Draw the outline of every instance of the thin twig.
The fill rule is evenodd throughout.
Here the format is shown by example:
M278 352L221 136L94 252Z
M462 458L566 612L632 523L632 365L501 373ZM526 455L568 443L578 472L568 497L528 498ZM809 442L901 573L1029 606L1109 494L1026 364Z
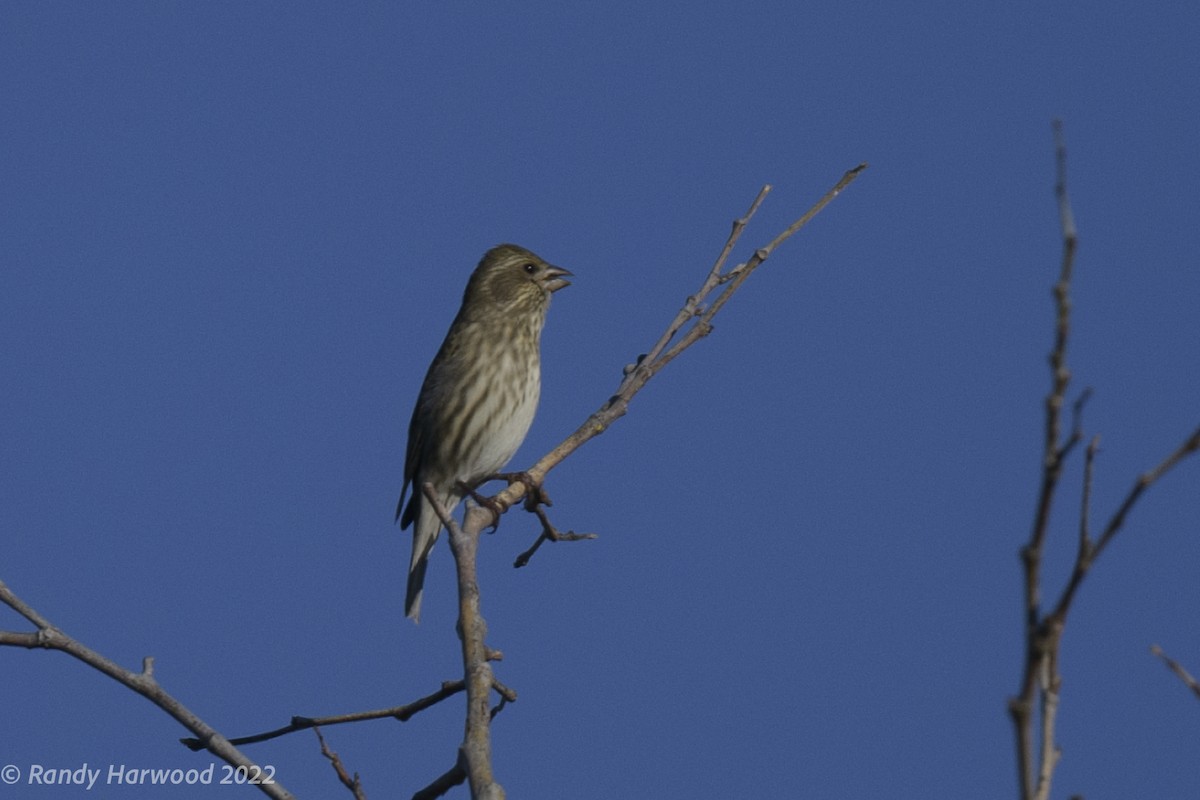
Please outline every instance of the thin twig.
M764 185L744 215L733 222L731 232L699 290L687 298L682 308L647 354L640 359L640 363L654 363L679 331L690 321L695 318L706 296L718 285L722 282L722 269L742 233L773 187Z
M737 273L707 309L699 317L687 333L668 350L649 365L652 371L647 380L694 343L712 331L711 321L758 266L765 262L776 249L805 226L849 185L868 166L865 162L845 173L840 180L823 195L809 210L765 246L756 250L753 255L745 264L738 268ZM762 200L757 198L750 213L757 209ZM710 288L706 282L705 296Z
M1054 126L1057 175L1055 190L1062 233L1062 255L1059 278L1054 288L1055 308L1055 340L1049 359L1051 370L1051 389L1045 401L1045 423L1041 481L1030 540L1020 551L1024 568L1025 661L1019 694L1008 702L1016 737L1019 788L1022 800L1048 800L1053 774L1061 754L1054 737L1062 683L1057 661L1067 618L1076 594L1096 560L1121 529L1126 518L1143 493L1188 456L1200 450L1200 427L1155 468L1139 477L1094 543L1091 534L1091 503L1094 468L1099 438L1094 436L1086 448L1077 551L1072 571L1051 613L1043 614L1041 603L1041 573L1043 546L1049 533L1050 514L1066 458L1083 438L1081 415L1090 391L1086 390L1074 404L1074 425L1064 441L1062 433L1062 413L1070 377L1067 356L1071 314L1070 286L1078 237L1066 185L1066 150L1059 121ZM1039 698L1040 735L1034 736L1034 707ZM1035 759L1035 743L1042 745Z
M1151 653L1163 660L1166 666L1200 699L1200 682L1189 673L1180 663L1166 655L1160 646L1156 644L1151 646Z
M329 748L319 728L315 726L313 729L319 741L322 755L330 761L340 782L352 793L357 800L366 800L366 796L362 789L359 775L356 771L351 778L337 753Z
M1100 435L1095 435L1091 439L1085 452L1083 484L1081 494L1080 523L1076 562L1081 563L1087 562L1092 556L1094 549L1090 534L1091 498L1093 484L1095 460L1099 447Z
M1082 437L1079 421L1086 393L1076 405L1076 424L1066 442L1062 441L1062 412L1070 379L1066 356L1070 329L1070 289L1077 239L1067 188L1066 169L1066 150L1060 122L1055 121L1056 194L1063 242L1058 280L1053 291L1055 303L1055 337L1049 360L1051 371L1051 387L1045 401L1045 420L1040 487L1029 542L1020 550L1024 573L1024 605L1026 652L1020 693L1009 702L1016 738L1018 777L1022 800L1044 800L1048 795L1056 750L1053 739L1053 715L1057 710L1057 689L1061 678L1057 675L1056 656L1062 626L1049 624L1041 615L1041 568L1044 543L1048 534L1050 513L1066 457ZM1040 694L1043 724L1047 722L1047 711L1051 712L1049 729L1043 728L1041 758L1035 759L1033 724L1035 700Z
M251 744L269 740L292 733L317 727L379 719L393 718L403 722L407 721L417 713L463 691L466 686L462 680L444 682L436 692L405 705L390 708L313 718L294 715L288 725L266 732L230 739L231 743L235 745ZM192 750L202 749L203 745L198 739L188 737L180 740Z
M1138 477L1117 510L1111 517L1094 545L1079 553L1071 576L1052 613L1053 617L1065 620L1075 595L1093 564L1106 549L1123 526L1128 515L1145 491L1160 480L1187 457L1200 450L1200 428L1196 428L1176 449L1154 468Z
M627 369L615 393L571 434L525 472L532 484L540 486L549 472L583 444L601 433L627 412L630 401L648 382L681 353L711 332L713 318L755 269L785 241L794 235L856 179L869 165L862 163L847 171L808 211L765 246L757 250L749 261L725 274L730 276L716 300L705 309L704 303L710 293L723 283L722 269L745 228L772 187L764 186L743 216L734 221L731 232L699 290L690 296L648 353L638 358L634 366ZM490 499L503 511L520 502L528 490L526 482L513 483Z
M518 555L514 562L514 567L521 567L526 566L531 558L545 541L555 542L568 541L592 540L597 538L596 533L576 533L572 531L560 532L549 520L546 512L541 505L535 505L532 510L541 522L542 529L538 537L530 548Z
M1152 470L1139 476L1123 502L1110 520L1097 542L1095 556L1099 555L1108 545L1121 528L1128 514L1145 490L1155 483L1187 457L1200 450L1200 428L1198 428L1181 443L1174 451Z

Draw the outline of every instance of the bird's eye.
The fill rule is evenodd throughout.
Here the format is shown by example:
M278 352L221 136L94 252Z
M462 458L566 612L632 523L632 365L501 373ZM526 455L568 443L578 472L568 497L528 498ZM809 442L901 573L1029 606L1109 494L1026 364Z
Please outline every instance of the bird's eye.
M536 272L536 266L532 263L526 262L522 267L525 273L531 275Z

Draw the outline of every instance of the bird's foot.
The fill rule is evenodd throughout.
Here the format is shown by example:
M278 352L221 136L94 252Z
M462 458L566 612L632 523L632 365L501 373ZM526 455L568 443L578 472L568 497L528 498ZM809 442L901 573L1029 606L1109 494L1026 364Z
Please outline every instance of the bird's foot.
M508 473L497 473L488 479L504 480L510 484L520 482L526 487L526 494L524 505L527 511L533 512L537 506L541 505L549 507L553 504L548 494L542 485L536 481L525 471Z
M573 531L561 532L550 521L545 510L541 506L535 505L531 510L536 514L542 526L542 531L537 539L529 549L517 556L513 566L518 568L526 565L534 554L545 541L559 542L564 541L576 541L594 539L598 536L593 533L577 533Z
M484 496L469 485L462 481L457 481L457 487L465 494L471 497L473 501L479 505L488 509L492 514L492 522L488 530L489 533L494 532L498 529L500 518L504 510L500 504L491 497Z

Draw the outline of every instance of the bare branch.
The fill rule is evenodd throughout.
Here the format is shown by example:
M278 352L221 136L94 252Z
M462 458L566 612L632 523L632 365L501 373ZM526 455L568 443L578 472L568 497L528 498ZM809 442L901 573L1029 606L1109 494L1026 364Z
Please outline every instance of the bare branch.
M262 733L231 739L231 744L242 745L266 741L299 731L325 726L388 718L393 718L403 722L407 721L417 713L438 703L464 690L466 684L461 680L443 682L438 691L408 704L391 708L312 718L294 715L288 725ZM203 749L203 742L194 738L183 738L182 743L194 750Z
M1062 411L1070 378L1066 357L1070 326L1071 304L1069 294L1077 240L1066 184L1066 149L1060 122L1056 120L1054 126L1057 172L1055 192L1058 202L1063 244L1059 278L1053 290L1056 308L1054 345L1049 357L1051 368L1051 389L1045 401L1046 417L1042 462L1042 481L1030 540L1022 554L1026 571L1026 628L1036 624L1040 614L1040 573L1041 551L1048 529L1050 511L1066 457L1083 435L1077 426L1065 443L1060 444ZM1075 408L1081 409L1087 393Z
M1178 662L1166 655L1160 646L1156 644L1151 646L1151 653L1163 660L1166 666L1200 699L1200 682L1195 678Z
M1099 555L1108 545L1121 528L1129 512L1141 496L1143 492L1159 480L1187 457L1200 450L1200 428L1198 428L1188 437L1168 456L1156 467L1138 477L1124 501L1110 520L1097 542L1095 556Z
M329 748L319 728L315 727L313 729L320 743L321 752L331 763L339 780L354 796L358 800L366 800L366 796L361 787L360 776L356 771L352 778L345 768L338 754Z
M1169 455L1153 469L1139 476L1117 510L1109 520L1095 545L1080 549L1072 574L1052 614L1053 617L1065 620L1075 595L1093 564L1122 528L1129 513L1147 489L1157 482L1187 457L1200 450L1200 428L1196 429Z
M162 688L153 675L153 659L145 658L141 672L134 672L124 668L74 639L53 625L13 593L6 584L0 581L0 600L39 628L35 634L21 634L7 631L0 639L0 644L25 647L40 647L63 652L99 671L149 700L194 734L205 749L232 766L254 770L254 774L260 774L261 770L254 762L239 751L224 737ZM268 796L280 800L289 800L293 797L280 783L258 783L257 788Z
M794 235L856 179L869 165L862 163L849 170L802 216L765 246L755 251L751 259L726 273L721 272L734 246L771 187L764 185L744 216L734 221L731 233L698 291L690 296L649 352L638 358L632 367L627 368L615 394L590 416L569 436L525 472L531 484L540 486L549 472L583 444L601 433L627 412L630 401L648 382L681 353L711 332L713 318L751 274L785 241ZM528 490L527 482L513 482L492 499L499 509L506 510L522 500ZM707 309L703 305L713 290L722 285L724 289Z
M1061 751L1055 742L1055 728L1059 703L1059 690L1061 683L1055 668L1047 668L1043 676L1044 680L1041 693L1041 741L1040 766L1037 783L1036 800L1048 800L1053 772L1061 756Z
M756 268L769 258L775 249L809 223L818 213L844 190L868 166L865 162L850 170L803 215L764 247L758 249L746 263L738 267L723 291L717 297L708 309L703 312L685 336L662 355L652 360L647 359L652 373L645 378L648 380L682 352L712 330L711 321ZM707 281L698 297L700 303L712 288ZM763 196L761 192L746 218L757 209ZM627 382L637 372L626 377Z
M576 533L572 531L560 532L549 520L547 514L542 506L536 504L532 510L538 517L542 525L542 531L531 547L517 556L514 562L514 567L524 567L544 542L549 541L553 542L591 540L596 539L597 535L593 533Z
M486 645L487 627L481 613L481 602L476 570L479 537L491 518L491 511L481 505L468 508L463 527L459 525L440 503L432 484L427 483L420 487L447 531L456 566L459 592L459 612L458 629L461 640L467 697L467 722L463 741L459 751L459 764L466 774L474 800L502 800L505 791L494 779L491 763L490 736L490 694L496 683L490 664L494 654Z
M1054 736L1062 682L1058 667L1059 650L1068 614L1077 591L1097 558L1108 546L1143 493L1188 456L1200 449L1200 427L1155 468L1140 476L1095 543L1091 534L1091 494L1099 437L1093 437L1086 449L1077 552L1072 572L1051 612L1044 615L1041 606L1041 571L1043 546L1048 534L1050 514L1066 458L1083 437L1081 415L1090 391L1085 391L1075 403L1072 433L1062 440L1062 411L1071 374L1066 359L1071 310L1070 292L1077 233L1067 190L1066 151L1060 122L1054 124L1057 177L1055 186L1063 244L1059 278L1054 288L1055 308L1055 340L1049 359L1051 367L1051 389L1045 400L1046 416L1040 487L1030 539L1020 552L1024 569L1025 660L1020 692L1008 702L1016 737L1019 789L1023 800L1048 800L1055 767L1061 755ZM1039 737L1034 735L1034 711L1037 698L1041 724ZM1042 747L1035 758L1035 743L1039 740Z
M1091 496L1093 484L1095 459L1099 448L1100 435L1095 435L1091 439L1085 452L1084 476L1081 494L1080 522L1076 562L1081 563L1086 563L1092 558L1094 547L1090 536Z
M722 269L742 233L773 187L764 185L745 214L733 222L731 233L697 293L688 297L682 308L647 354L640 359L640 363L654 363L676 335L687 323L695 318L704 299L716 286L728 279L722 277Z
M1055 120L1054 127L1057 176L1055 190L1058 204L1063 246L1059 276L1053 292L1055 303L1055 339L1049 358L1051 369L1051 387L1045 401L1045 419L1041 481L1030 539L1021 552L1024 575L1024 603L1026 654L1020 693L1008 703L1016 734L1019 787L1023 800L1044 800L1048 795L1054 763L1057 759L1053 725L1058 703L1057 692L1061 679L1057 672L1057 651L1062 629L1060 619L1051 624L1041 616L1041 575L1042 553L1049 526L1050 513L1066 457L1082 437L1079 421L1086 394L1075 405L1076 425L1066 441L1062 441L1062 413L1070 377L1066 359L1071 307L1069 295L1077 238L1066 182L1066 150L1060 122ZM1037 696L1041 699L1043 753L1035 762L1033 717Z
M1052 122L1056 153L1056 180L1055 193L1058 200L1058 206L1060 217L1060 229L1062 233L1064 249L1073 253L1077 240L1077 231L1068 195L1067 182L1067 164L1065 140L1063 133L1063 125L1061 120L1057 119ZM1069 273L1065 276L1069 282Z
M460 763L456 764L428 785L414 794L411 800L434 800L444 795L456 786L460 785L467 780L466 772Z

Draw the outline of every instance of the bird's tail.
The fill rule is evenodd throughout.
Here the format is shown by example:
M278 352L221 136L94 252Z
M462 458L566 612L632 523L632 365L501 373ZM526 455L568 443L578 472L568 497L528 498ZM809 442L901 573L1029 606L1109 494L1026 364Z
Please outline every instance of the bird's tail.
M406 616L414 622L419 622L421 602L423 597L423 588L428 559L428 555L420 557L414 551L408 575L405 608Z
M414 523L412 551L407 583L405 607L406 616L415 622L419 622L424 583L428 559L442 528L441 522L431 505L427 501L419 503ZM457 498L442 498L442 503L451 514Z

